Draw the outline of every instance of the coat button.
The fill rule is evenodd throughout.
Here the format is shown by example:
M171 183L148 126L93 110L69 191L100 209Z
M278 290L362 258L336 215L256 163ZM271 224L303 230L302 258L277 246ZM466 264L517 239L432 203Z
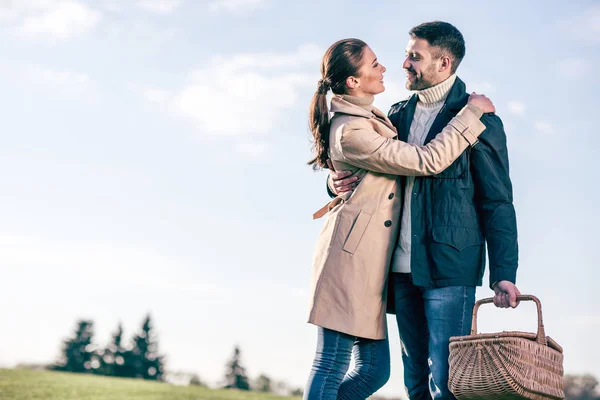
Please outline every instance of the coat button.
M392 221L390 220L388 220L384 222L385 227L390 227L392 225Z
M390 193L392 194L389 194L388 199L391 199L389 200L393 199L394 195L394 193Z

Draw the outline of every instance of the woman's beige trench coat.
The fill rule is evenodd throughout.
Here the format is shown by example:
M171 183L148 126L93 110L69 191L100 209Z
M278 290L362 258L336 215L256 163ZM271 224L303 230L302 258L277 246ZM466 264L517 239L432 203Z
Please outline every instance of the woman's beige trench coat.
M449 123L437 137L426 146L418 146L395 140L397 133L390 121L382 112L374 108L372 113L339 97L335 96L331 103L332 118L331 123L329 156L336 170L351 170L364 178L353 192L340 195L314 216L318 217L328 210L315 250L309 297L309 323L362 338L385 339L387 333L386 316L387 279L399 229L402 196L398 175L417 176L438 174L448 167L470 145L474 145L485 127L480 121L481 109L469 104Z

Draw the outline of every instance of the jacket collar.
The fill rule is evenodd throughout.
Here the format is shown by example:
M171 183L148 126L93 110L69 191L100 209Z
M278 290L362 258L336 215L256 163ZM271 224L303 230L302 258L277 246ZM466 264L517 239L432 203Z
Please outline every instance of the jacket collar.
M457 76L455 82L449 92L444 105L444 108L450 111L454 111L458 112L466 105L469 96L466 92L466 86L464 82ZM410 108L414 108L418 100L418 95L414 92L409 99L405 107Z
M342 114L367 118L377 117L378 120L384 124L396 134L396 129L384 113L375 107L373 107L371 112L357 105L351 103L343 99L342 95L334 95L331 101L330 111L335 114L337 113Z
M433 140L437 134L441 132L442 130L457 113L466 105L469 96L466 92L466 86L462 80L457 77L455 82L450 91L443 107L438 114L431 127L424 142L426 144Z
M407 143L410 128L413 118L415 111L418 98L418 94L413 94L401 109L400 118L398 122L399 139Z
M457 77L456 80L449 93L445 103L448 110L453 113L457 113L466 105L469 96L466 92L466 85L461 79Z
M331 107L330 111L333 113L340 113L354 116L358 116L367 118L371 118L372 113L361 107L357 105L351 103L346 100L340 95L334 95L331 101ZM375 109L373 107L373 112Z
M450 120L455 115L466 105L469 96L466 92L466 85L458 76L449 92L444 105L438 114L426 138L425 145L436 136ZM398 125L399 135L400 140L407 141L418 98L418 96L415 92L405 104L402 110Z

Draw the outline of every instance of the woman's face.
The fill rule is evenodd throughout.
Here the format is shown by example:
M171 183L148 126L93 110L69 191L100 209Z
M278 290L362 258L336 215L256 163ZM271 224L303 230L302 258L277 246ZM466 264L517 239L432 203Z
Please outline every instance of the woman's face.
M385 90L383 78L383 74L386 72L386 68L382 64L378 62L377 58L374 52L368 46L363 49L362 65L356 78L355 76L355 88L350 87L349 94L363 97L371 95L375 95L381 93Z

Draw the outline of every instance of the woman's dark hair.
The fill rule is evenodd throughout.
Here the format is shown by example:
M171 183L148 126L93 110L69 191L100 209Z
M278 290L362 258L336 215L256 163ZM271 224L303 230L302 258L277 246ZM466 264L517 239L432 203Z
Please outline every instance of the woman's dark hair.
M364 48L368 46L364 41L350 38L341 40L330 46L323 57L321 64L321 78L318 82L317 89L312 99L309 112L309 127L314 139L313 148L315 155L308 163L313 169L328 168L326 162L328 158L329 144L329 131L330 127L329 114L326 97L330 88L334 94L343 94L347 93L346 79L351 76L357 77L362 63Z

